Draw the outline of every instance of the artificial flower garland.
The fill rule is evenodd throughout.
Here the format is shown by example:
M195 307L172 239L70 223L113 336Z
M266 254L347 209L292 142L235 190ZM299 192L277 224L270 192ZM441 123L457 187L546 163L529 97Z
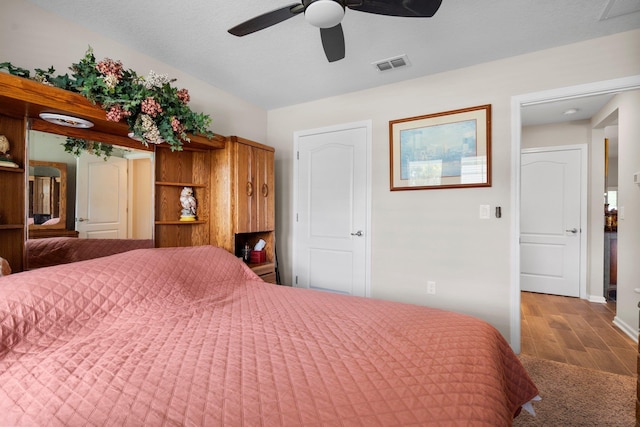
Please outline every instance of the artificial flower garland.
M146 145L165 143L169 144L172 150L182 150L183 142L189 142L188 133L201 135L211 138L214 134L208 130L212 118L205 114L192 112L188 105L190 98L187 89L177 89L171 85L176 79L169 79L167 75L150 72L146 78L139 76L132 69L124 69L122 63L107 57L98 63L90 46L85 55L78 63L71 66L72 76L52 76L55 71L52 66L47 70L37 69L34 79L42 83L79 93L105 110L107 120L117 122L126 120L134 137ZM6 68L11 74L29 78L29 71L6 62L0 64L0 68Z
M78 157L85 151L90 154L101 157L106 161L111 157L113 150L113 146L109 144L83 139L71 137L67 137L64 143L62 144L66 152Z

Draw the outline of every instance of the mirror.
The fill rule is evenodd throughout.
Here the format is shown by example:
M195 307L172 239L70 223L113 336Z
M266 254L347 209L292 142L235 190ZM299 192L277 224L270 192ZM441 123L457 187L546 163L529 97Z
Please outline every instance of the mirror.
M30 167L28 196L29 204L28 221L33 223L28 230L28 240L25 246L26 269L47 266L41 262L53 241L49 238L72 237L85 241L92 239L108 239L120 248L153 247L154 217L154 152L115 146L109 158L105 159L83 151L78 158L65 151L64 144L67 140L65 136L33 130L28 131L27 151ZM107 240L102 240L100 245L107 244Z
M30 230L34 230L47 228L52 229L66 229L66 211L67 205L66 201L67 189L67 167L66 163L29 160L29 184L28 188L29 194L28 199L29 203L28 222Z

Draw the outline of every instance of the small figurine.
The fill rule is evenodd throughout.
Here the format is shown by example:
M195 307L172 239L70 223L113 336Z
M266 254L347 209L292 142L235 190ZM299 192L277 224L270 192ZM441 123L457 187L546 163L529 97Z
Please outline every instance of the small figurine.
M0 166L5 167L17 168L20 166L14 162L13 163L12 157L9 153L10 148L10 144L8 138L4 135L0 135Z
M1 157L7 156L6 155L10 149L10 146L8 138L4 135L0 135L0 151Z
M0 276L8 276L12 271L10 266L7 260L3 258L0 257Z
M192 187L183 187L180 197L180 202L182 206L180 221L196 221L196 216L197 202L194 196Z

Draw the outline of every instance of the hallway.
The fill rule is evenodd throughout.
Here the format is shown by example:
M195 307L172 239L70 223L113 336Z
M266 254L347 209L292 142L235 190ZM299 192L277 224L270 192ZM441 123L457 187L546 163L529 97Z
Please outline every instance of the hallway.
M637 344L612 323L615 313L615 301L605 304L593 303L577 298L525 292L521 292L521 304L522 332L521 353L533 356L613 373L635 376L637 371L636 365L638 355Z

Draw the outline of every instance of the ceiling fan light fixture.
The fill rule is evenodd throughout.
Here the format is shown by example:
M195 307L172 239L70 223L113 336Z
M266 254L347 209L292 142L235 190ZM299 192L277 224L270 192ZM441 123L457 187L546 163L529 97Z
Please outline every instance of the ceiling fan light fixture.
M52 113L48 113L44 112L39 114L39 117L44 120L54 124L64 126L76 128L82 128L84 129L93 127L95 125L89 121L84 119L62 114Z
M345 10L343 5L333 0L316 0L307 6L305 13L305 19L312 25L319 28L332 28L339 24L343 19Z

